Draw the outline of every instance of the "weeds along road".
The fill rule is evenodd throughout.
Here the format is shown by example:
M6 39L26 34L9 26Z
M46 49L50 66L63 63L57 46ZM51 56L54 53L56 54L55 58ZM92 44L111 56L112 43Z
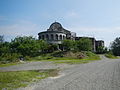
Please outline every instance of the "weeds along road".
M60 77L56 78L47 78L25 88L17 89L20 90L120 90L120 61L119 59L113 60L106 59L106 61L104 57L104 60L96 61L91 63L85 64L76 65L76 66L65 69L61 71L61 73Z

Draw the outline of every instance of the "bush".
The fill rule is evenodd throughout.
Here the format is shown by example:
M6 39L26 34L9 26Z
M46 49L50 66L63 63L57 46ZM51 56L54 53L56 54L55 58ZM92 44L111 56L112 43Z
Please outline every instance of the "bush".
M117 57L112 54L109 53L104 55L108 58L114 59L117 59Z
M64 51L56 51L52 53L51 56L56 57L63 57L65 53Z
M99 60L101 58L99 56L94 53L93 53L89 51L85 51L82 53L86 54L87 58L91 60Z
M16 62L19 60L19 54L15 53L5 53L7 54L3 54L0 58L0 62L3 63Z
M26 60L30 60L31 58L29 56L25 56L24 60L25 59Z

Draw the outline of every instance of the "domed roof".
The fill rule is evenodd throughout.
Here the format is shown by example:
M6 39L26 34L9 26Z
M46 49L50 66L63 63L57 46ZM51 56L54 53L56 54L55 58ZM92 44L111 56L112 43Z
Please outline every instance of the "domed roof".
M53 31L59 30L62 29L62 25L58 22L55 22L51 24L49 29Z

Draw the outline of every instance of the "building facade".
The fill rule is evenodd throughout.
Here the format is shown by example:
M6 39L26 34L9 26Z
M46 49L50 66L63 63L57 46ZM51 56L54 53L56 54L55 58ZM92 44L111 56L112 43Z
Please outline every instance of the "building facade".
M52 23L49 28L50 29L46 29L48 30L43 32L38 33L39 37L39 40L45 40L49 43L56 44L61 44L63 40L67 39L74 40L75 40L76 34L76 33L70 31L63 28L61 24L57 22Z
M63 28L61 24L57 22L55 22L51 24L48 30L47 28L47 31L45 31L38 33L39 39L40 40L44 40L51 44L59 44L60 45L61 44L63 40L67 39L72 40L80 40L81 38L85 38L83 37L77 37L75 32L72 32ZM100 40L97 41L94 37L85 37L88 38L92 41L92 48L95 53L97 49L97 48L101 46L105 47L104 46L104 41Z
M96 41L96 49L97 51L99 47L104 47L104 41L103 40L100 40Z

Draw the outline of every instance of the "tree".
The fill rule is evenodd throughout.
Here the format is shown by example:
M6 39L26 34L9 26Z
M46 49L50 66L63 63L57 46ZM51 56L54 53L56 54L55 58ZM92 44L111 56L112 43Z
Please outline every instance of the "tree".
M40 51L43 52L45 48L46 50L47 46L47 43L45 41L41 40L37 40L31 36L25 36L23 37L16 37L13 41L12 39L11 46L12 52L17 53L19 53L24 56L34 56L38 55Z
M11 62L16 61L18 60L20 56L25 57L32 57L37 56L45 51L48 47L48 46L47 42L46 42L42 40L38 40L34 38L31 36L25 36L21 37L16 37L15 39L11 40L10 44L9 42L6 42L0 43L0 63L3 61Z
M44 53L48 53L53 52L57 50L58 50L58 45L56 44L47 44L47 46L44 50Z
M100 46L98 47L97 48L96 53L101 54L105 53L106 52L106 48L102 47L104 46Z
M71 40L63 40L62 44L64 49L64 50L69 51L70 50L74 50L75 46L75 41Z
M0 43L3 43L4 41L4 36L2 35L0 35Z
M80 40L76 42L77 44L77 49L80 51L92 51L92 41L88 38L81 38Z
M1 56L7 53L10 53L10 43L8 42L2 42L4 43L0 43L0 56Z
M48 43L43 40L37 40L36 46L38 47L39 51L39 52L43 53L47 51L46 50L48 47L49 46Z
M104 49L104 53L108 53L108 48L106 46Z
M119 56L120 56L120 37L117 37L111 44L111 49L114 55Z

